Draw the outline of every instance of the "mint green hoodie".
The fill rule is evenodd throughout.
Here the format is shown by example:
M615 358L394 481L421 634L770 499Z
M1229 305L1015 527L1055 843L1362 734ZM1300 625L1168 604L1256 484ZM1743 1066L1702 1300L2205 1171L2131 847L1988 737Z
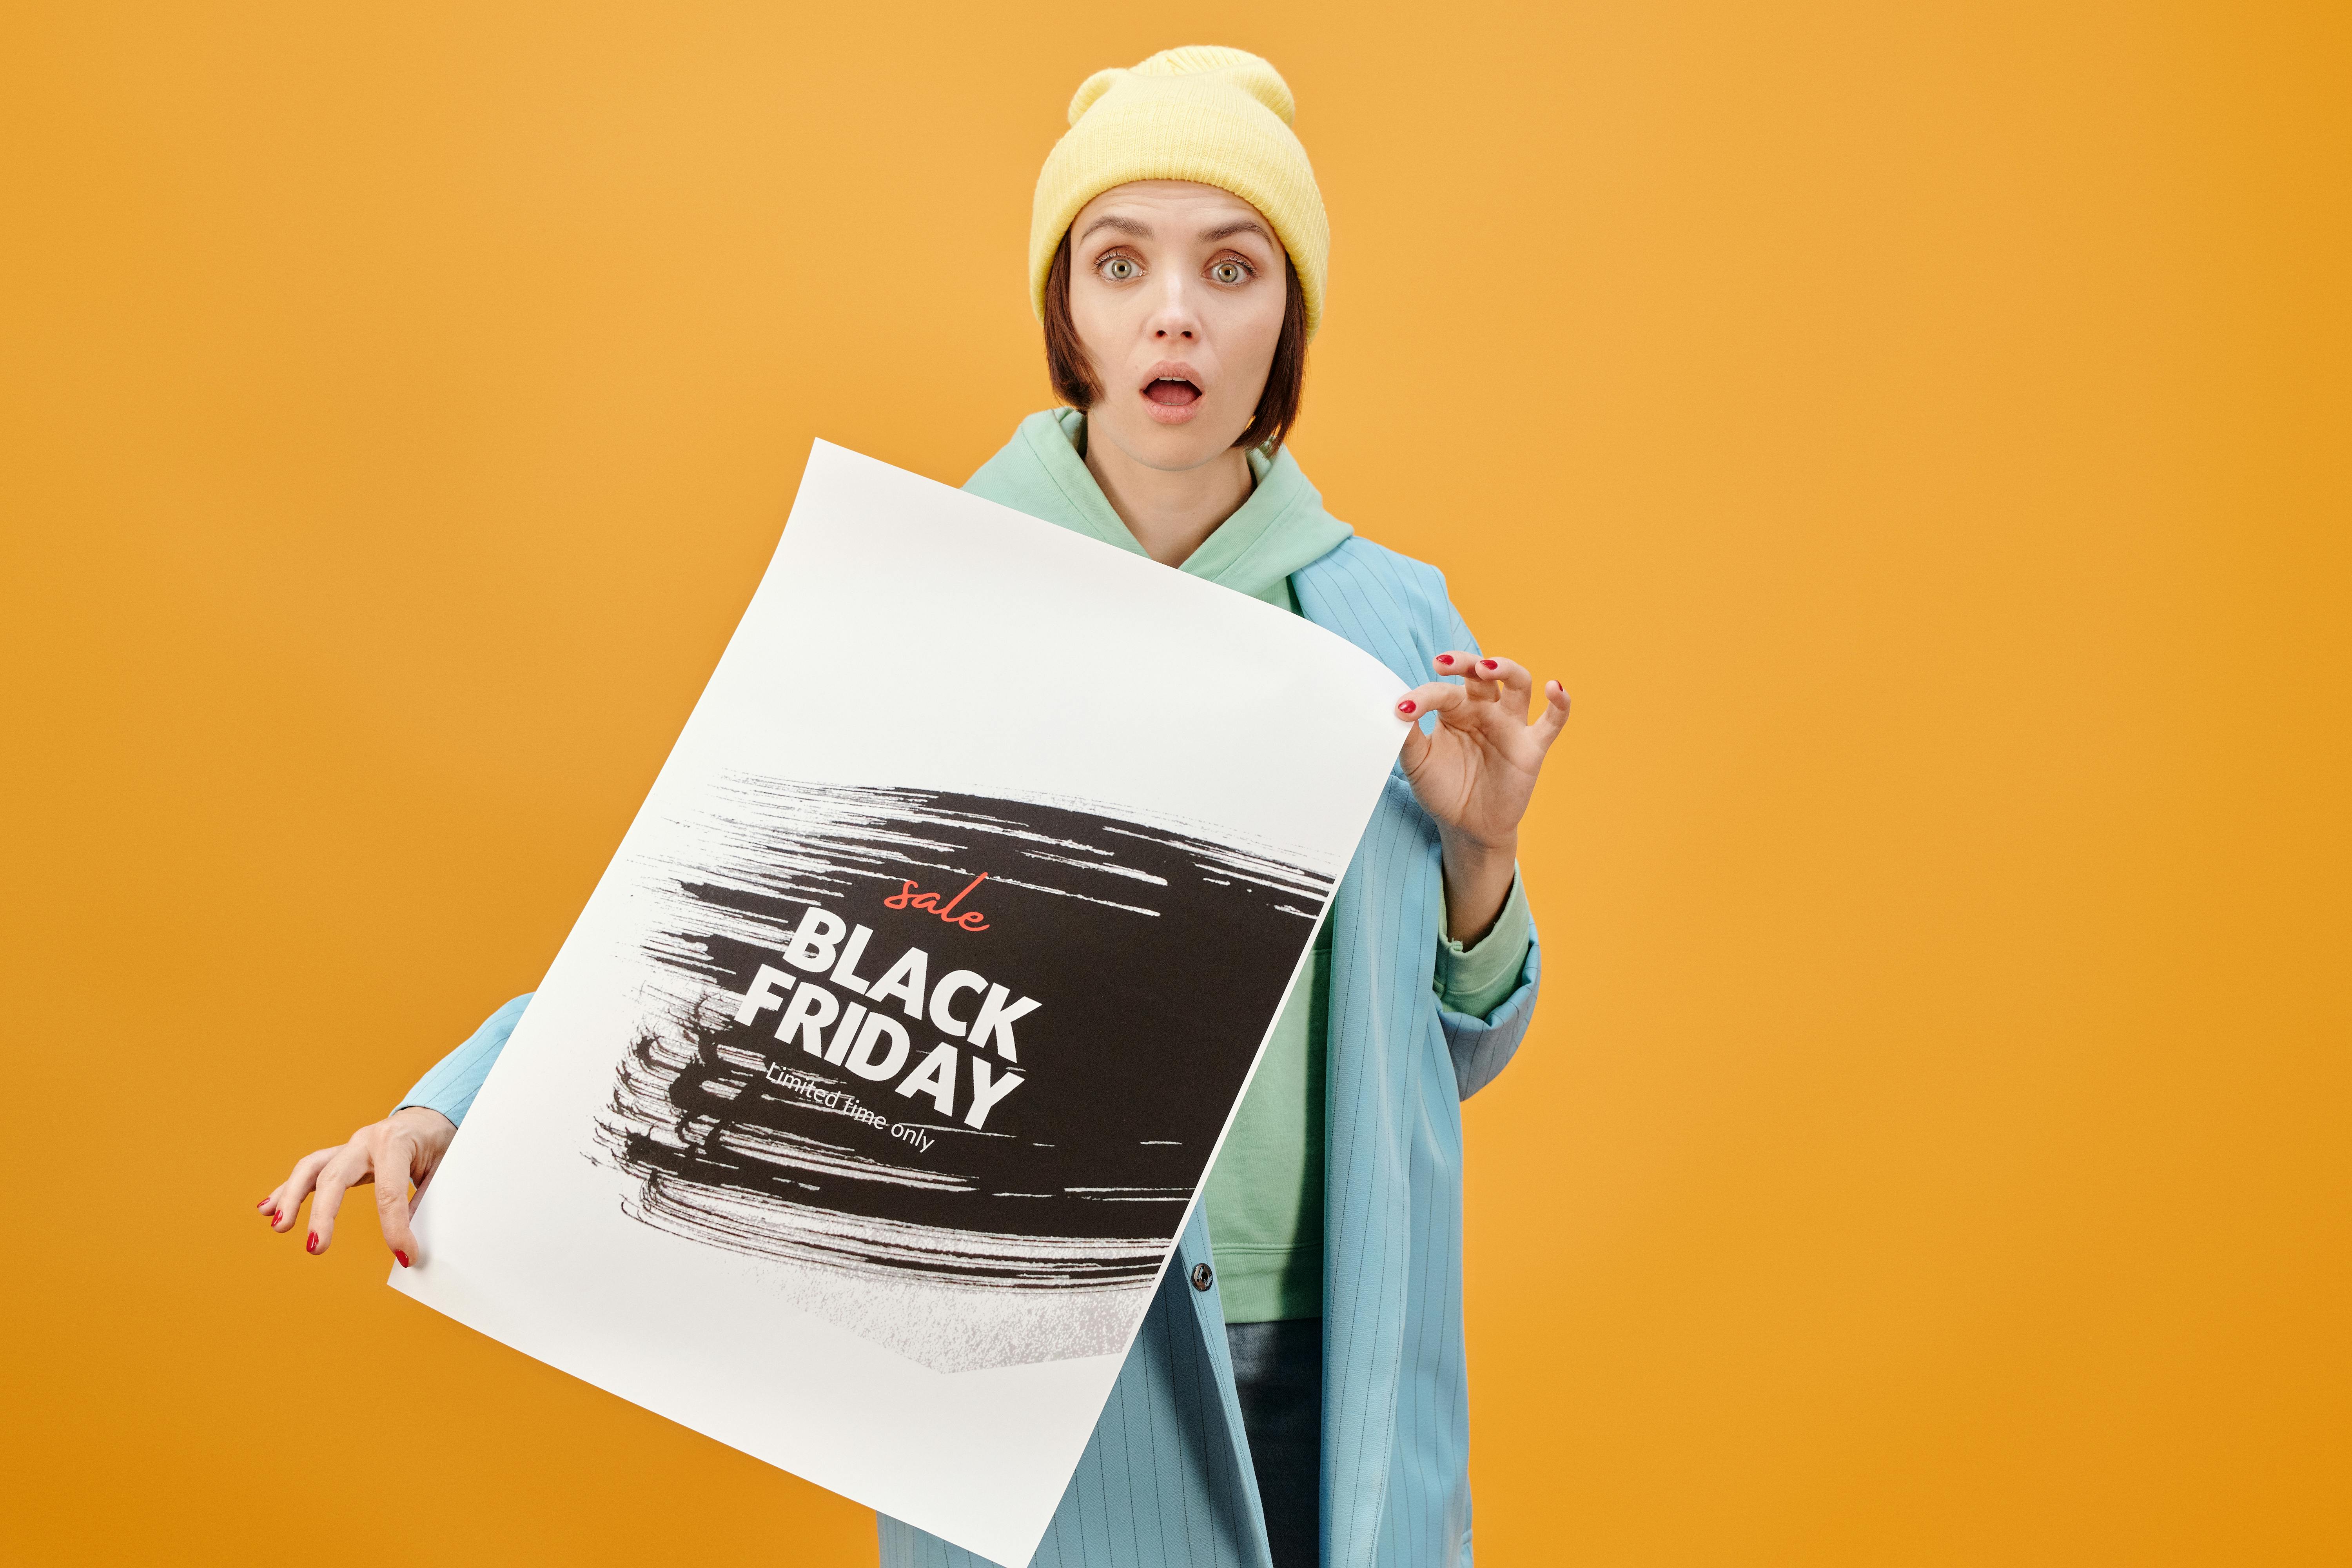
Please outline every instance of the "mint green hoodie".
M1229 1323L1321 1316L1326 1043L1330 964L1328 924L1318 928L1307 972L1290 995L1209 1178L1204 1200L1220 1292ZM1285 447L1270 459L1254 449L1247 454L1255 488L1247 499L1178 569L1297 613L1288 576L1340 544L1353 531L1324 511L1318 493ZM1139 555L1147 553L1112 509L1083 459L1087 416L1074 408L1034 413L963 487L967 491ZM1483 1016L1515 989L1530 944L1532 925L1517 878L1503 910L1487 934L1470 948L1442 936L1434 982L1445 1007Z
M1324 511L1318 494L1285 447L1270 459L1253 447L1247 454L1255 488L1249 497L1178 569L1295 612L1297 606L1287 586L1288 575L1339 545L1354 531ZM1012 440L969 479L965 490L1136 554L1148 554L1110 505L1083 458L1087 416L1074 408L1033 413L1020 424Z

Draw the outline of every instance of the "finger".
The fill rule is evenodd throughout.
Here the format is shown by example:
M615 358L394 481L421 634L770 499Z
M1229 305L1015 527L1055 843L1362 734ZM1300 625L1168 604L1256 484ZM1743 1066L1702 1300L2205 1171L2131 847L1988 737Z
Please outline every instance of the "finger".
M1486 703L1496 701L1501 690L1491 675L1483 673L1480 667L1482 662L1474 652L1456 649L1440 653L1432 659L1433 666L1441 675L1458 677L1465 682L1464 689L1471 703Z
M1571 705L1570 696L1559 680L1547 681L1544 689L1547 706L1545 711L1534 726L1537 740L1542 751L1548 751L1562 731L1570 716Z
M320 1174L311 1208L306 1250L313 1254L322 1254L331 1247L338 1214L345 1191L367 1173L368 1155L363 1146L353 1142L340 1149Z
M1496 656L1480 658L1474 668L1472 680L1490 684L1486 689L1496 695L1505 710L1524 719L1528 711L1533 687L1531 675L1525 668L1509 659Z
M339 1150L338 1146L317 1151L298 1162L285 1183L265 1203L264 1213L269 1218L273 1231L283 1233L291 1226L299 1215L303 1199L310 1194L318 1173Z
M401 1268L410 1267L418 1253L410 1224L409 1173L413 1166L414 1141L404 1132L388 1131L380 1134L373 1158L380 1231Z

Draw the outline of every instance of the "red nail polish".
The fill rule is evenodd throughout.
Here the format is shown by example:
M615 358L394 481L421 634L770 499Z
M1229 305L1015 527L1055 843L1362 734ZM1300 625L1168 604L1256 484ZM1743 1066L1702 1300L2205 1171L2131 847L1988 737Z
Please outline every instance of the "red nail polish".
M1441 664L1449 666L1454 661L1451 655L1439 656L1437 662Z
M1398 710L1402 713L1410 713L1414 711L1416 705L1412 700L1404 700L1398 704Z
M308 1237L306 1243L306 1251L315 1255L319 1249L319 1238L315 1233L310 1233Z
M1484 668L1490 669L1497 668L1497 661L1492 658L1487 658L1483 661Z
M409 1258L404 1252L395 1249L394 1256L403 1268L410 1267Z

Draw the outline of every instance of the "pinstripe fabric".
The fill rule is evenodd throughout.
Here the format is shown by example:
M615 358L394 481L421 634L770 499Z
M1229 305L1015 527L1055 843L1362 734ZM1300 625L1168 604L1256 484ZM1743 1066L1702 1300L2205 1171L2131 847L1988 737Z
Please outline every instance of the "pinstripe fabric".
M1334 903L1327 1113L1323 1560L1331 1568L1456 1568L1470 1562L1466 1394L1461 1309L1461 1100L1490 1081L1514 1053L1534 1007L1541 950L1531 944L1518 987L1483 1019L1442 1009L1432 988L1443 894L1437 835L1398 770L1389 779ZM1034 1563L1036 1568L1267 1568L1268 1553L1215 1291L1193 1291L1187 1276L1212 1256L1204 1218L1195 1213ZM1423 681L1437 651L1476 649L1434 569L1352 537L1290 577L1302 615L1372 653L1408 684ZM529 997L508 1003L405 1098L460 1120ZM887 1516L878 1521L883 1568L979 1568L983 1560Z
M505 1003L484 1021L470 1037L436 1064L413 1087L398 1109L414 1105L432 1108L459 1125L532 996L526 993Z

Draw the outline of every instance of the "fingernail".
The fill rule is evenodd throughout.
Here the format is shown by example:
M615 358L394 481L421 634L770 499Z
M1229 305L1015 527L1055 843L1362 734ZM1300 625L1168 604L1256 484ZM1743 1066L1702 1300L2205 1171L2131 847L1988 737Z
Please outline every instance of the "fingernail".
M1416 705L1414 701L1409 699L1401 701L1398 705L1398 710L1402 713L1410 713L1415 710Z
M1492 669L1497 668L1497 661L1492 658L1483 659L1483 668Z
M1454 661L1452 655L1444 655L1439 657L1437 663L1450 666Z
M395 1249L394 1256L401 1267L404 1268L410 1267L409 1259L405 1252Z
M319 1238L315 1233L310 1233L308 1237L306 1243L306 1251L315 1255L319 1249Z

